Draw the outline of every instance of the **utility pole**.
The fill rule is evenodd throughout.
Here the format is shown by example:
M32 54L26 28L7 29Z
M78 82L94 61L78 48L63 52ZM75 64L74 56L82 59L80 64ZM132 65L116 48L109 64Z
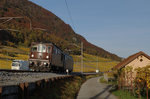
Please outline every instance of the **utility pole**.
M98 70L98 56L97 59L97 65L96 70Z
M81 73L83 73L83 42L81 42Z
M99 60L98 62L98 55L97 57L97 62L96 69L96 73L100 72L99 71L98 67L99 63L98 65Z
M98 69L98 55L97 57L97 71Z

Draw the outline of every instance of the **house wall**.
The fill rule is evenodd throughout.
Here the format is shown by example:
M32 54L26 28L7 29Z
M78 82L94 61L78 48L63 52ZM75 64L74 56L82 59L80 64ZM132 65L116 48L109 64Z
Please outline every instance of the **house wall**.
M144 67L148 65L150 65L150 60L144 56L142 55L139 56L131 62L125 66L132 66L133 68L133 70L139 67Z
M132 76L129 72L128 75L126 72L125 75L125 86L129 86L133 81L136 76L136 72L135 69L139 67L141 67L141 68L146 66L149 65L150 65L150 60L144 56L142 55L139 56L135 59L125 66L125 67L128 66L132 66L133 68L133 72Z

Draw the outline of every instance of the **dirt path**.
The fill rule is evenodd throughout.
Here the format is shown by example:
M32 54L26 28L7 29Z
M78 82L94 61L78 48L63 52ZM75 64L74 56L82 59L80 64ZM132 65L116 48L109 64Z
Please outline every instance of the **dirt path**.
M111 85L110 85L99 83L99 78L101 77L98 77L90 79L84 83L81 87L81 88L77 97L77 99L117 99L117 97L111 94L109 91L111 87Z

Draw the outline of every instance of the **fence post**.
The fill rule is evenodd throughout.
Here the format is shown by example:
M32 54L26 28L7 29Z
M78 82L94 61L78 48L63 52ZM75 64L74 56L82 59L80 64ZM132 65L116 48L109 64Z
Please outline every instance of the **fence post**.
M24 83L20 83L19 86L19 98L24 99Z
M45 84L44 88L47 88L48 87L49 89L50 85L50 79L45 79Z
M2 87L0 87L0 99L2 99Z
M132 78L133 74L132 70L130 71L131 75L131 86L132 96L133 94L133 76Z
M29 93L28 86L29 88L29 83L26 82L25 84L24 91L25 91L24 96L25 99L29 99Z
M118 77L118 88L120 91L120 77Z
M148 86L147 82L146 80L146 88L147 98L148 99L148 87L147 84ZM146 79L147 81L147 70L146 72Z

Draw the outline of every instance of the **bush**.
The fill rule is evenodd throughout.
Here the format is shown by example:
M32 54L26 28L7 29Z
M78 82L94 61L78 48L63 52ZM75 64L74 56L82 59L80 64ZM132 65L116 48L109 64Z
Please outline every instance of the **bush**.
M105 77L101 77L100 79L100 83L107 83L107 81L103 78Z

